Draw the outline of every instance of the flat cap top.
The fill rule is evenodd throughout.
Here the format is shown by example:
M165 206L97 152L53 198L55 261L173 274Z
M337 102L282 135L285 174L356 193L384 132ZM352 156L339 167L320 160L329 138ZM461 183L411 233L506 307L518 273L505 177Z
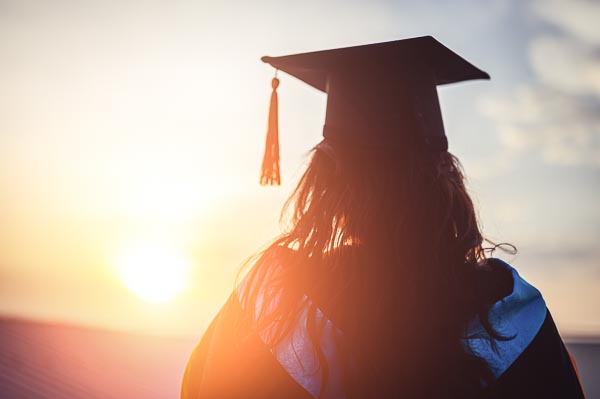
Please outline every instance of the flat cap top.
M391 73L395 70L401 71L412 70L417 71L424 66L433 70L434 76L433 84L440 85L475 79L490 79L489 75L476 67L454 52L443 45L431 36L424 36L409 39L312 52L276 57L265 56L260 59L266 63L299 79L323 92L327 92L327 83L329 75L343 72L351 68L360 80L360 73L367 74L378 71L385 71Z

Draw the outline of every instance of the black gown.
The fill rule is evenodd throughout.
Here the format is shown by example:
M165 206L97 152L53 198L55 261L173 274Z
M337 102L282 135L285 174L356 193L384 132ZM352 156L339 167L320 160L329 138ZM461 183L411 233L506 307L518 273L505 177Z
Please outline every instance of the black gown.
M306 331L306 313L302 315L297 325L282 342L270 350L264 343L264 337L256 333L248 333L240 323L244 310L238 297L245 288L243 281L217 315L192 353L186 368L182 384L181 399L218 398L318 398L321 390L321 373L315 372L320 365ZM462 346L487 361L496 380L490 385L482 388L481 398L584 398L574 362L567 351L541 295L536 289L523 280L511 266L499 260L492 260L495 267L501 268L512 280L512 289L509 294L495 302L490 311L489 320L496 331L505 336L514 337L506 341L496 341L496 348L492 347L481 325L476 321L472 322ZM325 327L321 333L320 345L324 350L329 370L329 380L321 394L321 398L344 398L340 363L340 354L336 352L333 338L342 332L318 309L312 316L325 321Z

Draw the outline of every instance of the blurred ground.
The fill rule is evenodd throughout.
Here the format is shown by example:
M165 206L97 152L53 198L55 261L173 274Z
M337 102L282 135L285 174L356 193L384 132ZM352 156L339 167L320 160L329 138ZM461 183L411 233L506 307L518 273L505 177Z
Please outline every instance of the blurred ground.
M193 338L176 338L106 331L80 327L55 325L7 319L0 321L0 399L31 399L44 398L61 399L90 398L115 399L130 398L163 399L178 398L181 378L187 358L195 343Z
M57 325L10 319L0 319L0 399L33 399L44 398L63 399L84 398L95 399L128 398L161 399L178 398L180 381L188 357L198 338L178 338L116 332L73 326ZM595 377L600 369L600 343L591 343L574 342L567 345L576 359L588 399L600 399L600 384Z

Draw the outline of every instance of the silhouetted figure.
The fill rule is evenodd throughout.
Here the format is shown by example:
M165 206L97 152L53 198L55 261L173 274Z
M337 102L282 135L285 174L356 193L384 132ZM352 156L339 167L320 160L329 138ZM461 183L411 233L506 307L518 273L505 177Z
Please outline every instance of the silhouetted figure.
M309 164L288 204L292 219L291 228L263 252L212 323L188 362L181 398L583 398L578 377L540 293L521 278L511 266L497 259L487 258L474 207L464 185L460 164L447 150L436 85L490 77L429 36L393 42L280 57L266 57L262 60L328 94L324 139L315 147ZM274 79L262 184L280 184L276 91L279 81Z

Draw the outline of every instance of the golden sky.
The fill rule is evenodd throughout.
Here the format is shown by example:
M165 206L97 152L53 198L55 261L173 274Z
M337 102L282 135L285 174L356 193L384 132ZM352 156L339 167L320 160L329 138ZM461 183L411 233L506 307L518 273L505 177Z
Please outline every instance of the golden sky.
M164 333L200 333L230 293L239 265L280 231L279 210L301 172L306 152L320 140L326 96L283 74L279 91L283 187L262 189L257 185L265 133L272 72L259 57L368 43L430 34L492 74L492 80L439 89L450 149L463 160L485 232L491 239L515 243L521 253L505 258L542 291L561 330L568 334L600 334L600 297L596 288L600 282L600 211L595 203L600 190L600 60L600 31L590 16L600 16L597 4L580 0L572 1L566 12L561 1L536 2L495 1L421 2L279 2L119 1L48 2L0 0L0 311L4 314ZM157 280L173 278L171 291L148 296L147 274ZM160 268L167 263L171 273Z

